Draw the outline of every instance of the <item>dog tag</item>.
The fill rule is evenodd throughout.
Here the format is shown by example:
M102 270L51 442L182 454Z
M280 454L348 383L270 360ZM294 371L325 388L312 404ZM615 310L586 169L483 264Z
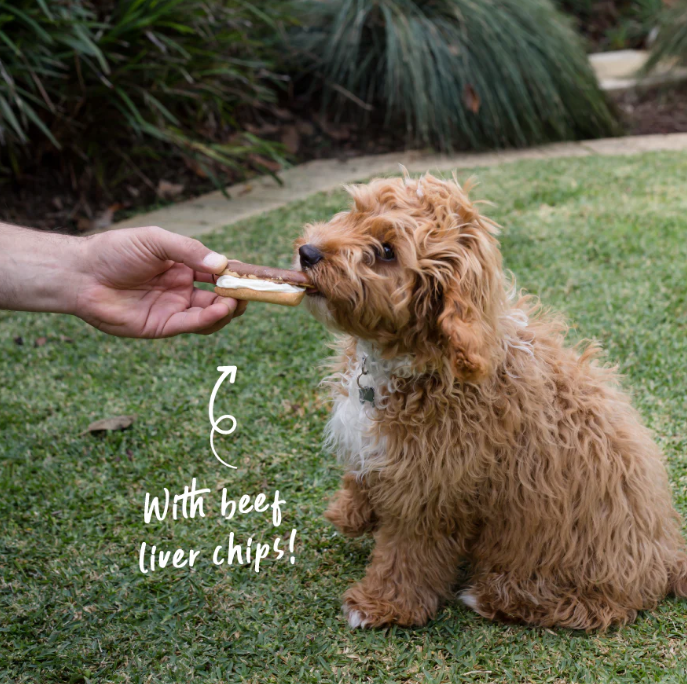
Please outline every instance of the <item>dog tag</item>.
M373 387L359 387L359 399L361 404L368 402L374 404L375 395Z

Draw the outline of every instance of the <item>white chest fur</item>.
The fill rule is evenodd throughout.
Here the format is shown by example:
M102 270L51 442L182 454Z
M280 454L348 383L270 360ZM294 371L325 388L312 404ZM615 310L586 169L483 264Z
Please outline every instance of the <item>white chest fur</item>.
M326 429L326 447L332 450L351 472L361 477L368 473L384 469L386 454L386 439L380 432L380 423L383 419L383 408L389 393L395 391L395 378L408 377L412 374L410 357L405 356L390 360L382 360L375 354L374 350L363 343L358 342L356 357L345 371L337 376L328 378L327 382L341 384L335 393L333 410ZM360 401L359 386L374 388L374 404ZM362 375L364 359L367 374Z

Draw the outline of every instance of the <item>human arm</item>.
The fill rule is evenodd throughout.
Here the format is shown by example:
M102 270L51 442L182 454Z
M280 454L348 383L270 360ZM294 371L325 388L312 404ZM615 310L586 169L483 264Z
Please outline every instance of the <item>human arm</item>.
M0 223L0 308L74 314L105 333L126 337L160 338L186 333L210 334L220 329L245 309L245 304L195 287L193 282L212 282L212 274L220 273L226 266L227 258L211 251L198 241L154 227L125 229L84 237L46 233Z

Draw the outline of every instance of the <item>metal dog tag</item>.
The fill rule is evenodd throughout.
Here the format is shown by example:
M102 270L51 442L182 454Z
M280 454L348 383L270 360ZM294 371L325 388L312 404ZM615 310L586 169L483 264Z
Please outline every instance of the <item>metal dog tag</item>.
M361 404L367 402L374 404L375 395L373 387L359 387L359 399Z
M375 395L374 392L374 387L370 386L363 386L360 379L367 375L368 375L367 366L367 356L363 356L361 371L357 378L357 384L359 388L359 400L361 404L368 402L374 404Z

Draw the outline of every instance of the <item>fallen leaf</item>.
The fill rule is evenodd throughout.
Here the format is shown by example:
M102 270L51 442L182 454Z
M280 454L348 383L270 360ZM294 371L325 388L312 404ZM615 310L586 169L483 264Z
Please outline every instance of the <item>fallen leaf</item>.
M185 186L182 184L175 184L160 178L156 191L157 196L162 199L172 199L183 193Z
M466 84L464 88L463 98L466 106L472 113L477 114L479 111L481 105L481 101L474 87L470 84Z
M69 344L74 343L74 341L73 339L69 337L64 335L60 335L60 341L64 343L68 343Z
M278 172L281 168L281 165L277 162L260 155L254 153L248 154L248 160L252 163L256 165L261 166L274 173Z
M304 120L299 120L296 122L296 126L299 133L306 136L312 136L315 132L315 128L311 122Z
M208 178L207 172L199 162L195 159L187 157L184 157L183 160L186 166L197 176L204 179Z
M86 430L79 434L84 435L88 433L95 434L108 431L120 431L129 428L133 423L135 419L135 415L122 415L96 421L90 424Z
M23 337L19 336L18 336L14 338L13 337L13 341L16 345L20 346L23 346L24 342Z
M81 232L102 231L108 228L113 222L114 215L123 205L115 203L104 210L92 219L81 217L77 219L77 229Z
M45 337L40 337L36 339L34 343L34 347L40 347L44 346L47 342L47 338Z
M77 220L77 230L80 232L86 232L90 231L92 227L92 223L91 219L84 217L79 217Z
M276 124L263 123L259 126L252 124L245 124L244 126L246 130L250 133L254 135L261 136L265 136L272 135L276 133L280 130L280 126Z
M327 120L322 116L317 116L317 123L325 134L336 141L344 141L349 139L351 135L350 128L344 124L335 124Z
M305 409L301 404L297 403L293 403L287 400L282 400L282 406L288 414L289 413L294 414L301 418L305 416Z
M274 115L283 120L292 120L293 116L292 112L287 109L276 107L272 107L271 110Z
M281 142L291 154L296 154L300 147L300 135L297 127L293 125L289 125L284 128L281 137Z

